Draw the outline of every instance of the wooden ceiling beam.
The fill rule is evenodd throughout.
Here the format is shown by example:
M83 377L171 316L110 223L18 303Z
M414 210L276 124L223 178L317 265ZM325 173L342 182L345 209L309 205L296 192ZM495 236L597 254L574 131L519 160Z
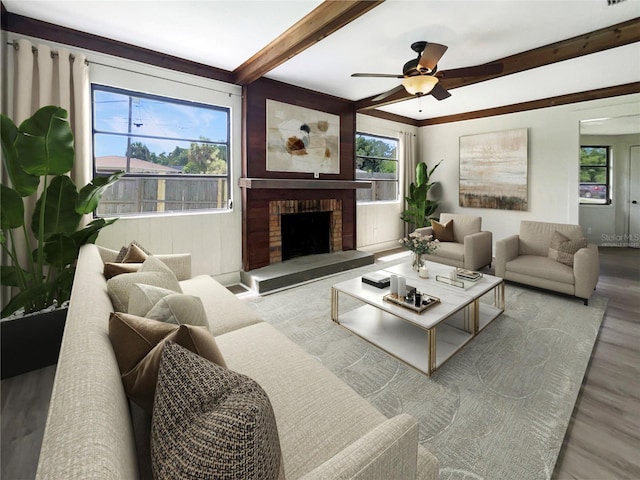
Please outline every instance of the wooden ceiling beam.
M320 41L327 36L348 24L384 1L385 0L352 0L348 1L336 0L326 0L307 15L250 58L232 72L235 83L243 85L253 82L284 62Z
M503 71L499 74L484 76L447 79L445 76L440 82L442 86L449 90L508 75L571 59L640 41L640 17L631 20L607 27L596 31L496 60L490 63L499 62L503 64ZM401 91L379 102L372 101L375 96L356 101L356 110L365 110L395 103L414 97L405 91Z

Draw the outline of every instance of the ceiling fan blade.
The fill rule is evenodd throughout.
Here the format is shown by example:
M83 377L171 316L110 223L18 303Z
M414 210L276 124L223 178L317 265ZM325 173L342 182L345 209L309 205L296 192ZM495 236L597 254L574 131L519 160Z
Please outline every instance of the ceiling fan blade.
M402 84L394 88L377 96L371 100L374 102L380 101L400 91L404 90L404 88Z
M440 101L445 99L451 96L451 94L439 83L435 85L435 87L431 90L430 94L435 98Z
M447 46L439 44L433 43L427 43L425 48L419 61L418 66L428 69L429 71L433 71L441 57L442 57L448 48Z
M453 78L464 77L483 76L497 74L501 73L503 69L503 63L490 63L481 65L440 71L438 72L437 76L443 78Z
M354 73L350 75L352 76L350 77L362 77L383 78L403 78L403 75L389 74L366 73Z

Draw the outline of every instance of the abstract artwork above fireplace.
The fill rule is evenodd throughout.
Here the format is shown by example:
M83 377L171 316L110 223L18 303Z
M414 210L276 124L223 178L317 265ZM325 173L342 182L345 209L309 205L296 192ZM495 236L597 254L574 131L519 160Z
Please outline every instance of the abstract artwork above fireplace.
M340 174L340 156L339 147L340 117L337 115L266 99L267 119L267 150L266 171Z

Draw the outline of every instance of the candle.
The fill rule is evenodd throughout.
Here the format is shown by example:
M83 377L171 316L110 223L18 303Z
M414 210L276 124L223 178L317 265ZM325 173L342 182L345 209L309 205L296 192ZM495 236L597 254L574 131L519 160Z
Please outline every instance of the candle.
M422 265L419 270L419 276L422 278L428 278L429 276L429 271L427 266L426 265Z
M403 277L398 277L397 281L398 283L397 287L398 289L398 295L403 298L406 296L406 279Z
M398 277L399 276L391 274L393 275L390 275L390 293L396 295L398 294Z

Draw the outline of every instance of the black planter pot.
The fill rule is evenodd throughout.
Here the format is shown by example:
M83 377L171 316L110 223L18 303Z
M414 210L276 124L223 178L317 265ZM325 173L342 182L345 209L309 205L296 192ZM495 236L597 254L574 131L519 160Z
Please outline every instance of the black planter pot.
M67 314L67 308L61 308L56 310L42 313L36 313L17 318L9 318L0 320L1 356L1 378L3 379L24 373L57 363L63 333Z

